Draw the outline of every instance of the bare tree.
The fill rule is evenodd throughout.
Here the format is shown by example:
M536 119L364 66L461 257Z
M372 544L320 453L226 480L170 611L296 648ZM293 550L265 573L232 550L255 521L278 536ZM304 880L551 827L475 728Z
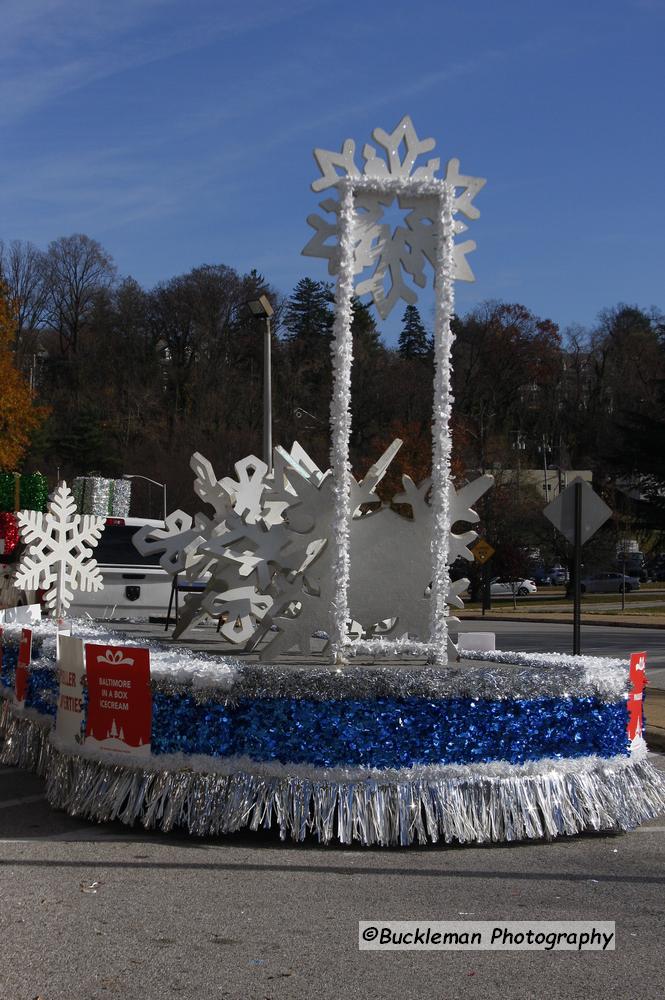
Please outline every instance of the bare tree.
M13 302L15 319L14 346L19 367L35 348L38 329L42 326L46 311L46 297L44 255L32 242L15 240L6 247L0 242L0 275Z
M47 293L47 311L49 324L59 333L61 352L66 355L76 353L81 333L91 315L98 292L111 286L115 280L116 268L112 258L97 241L83 234L74 234L67 237L62 237L50 243L45 258L45 278Z

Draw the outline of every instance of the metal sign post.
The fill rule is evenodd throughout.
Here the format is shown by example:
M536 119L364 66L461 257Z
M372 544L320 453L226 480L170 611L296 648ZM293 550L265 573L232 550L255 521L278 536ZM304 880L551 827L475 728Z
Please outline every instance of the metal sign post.
M483 582L482 593L482 614L485 615L486 611L492 611L491 593L490 572L489 561L488 563L483 564L482 571Z
M482 568L481 574L482 582L482 615L491 610L491 598L490 577L489 562L495 553L495 549L485 540L480 537L471 548L474 559Z
M586 482L578 477L553 501L544 510L544 515L573 546L574 557L573 566L573 654L578 655L581 651L581 548L605 522L611 515L611 510Z
M573 655L579 655L581 651L581 553L582 545L581 541L582 531L582 482L575 482L574 487L575 493L574 502L574 579L573 602Z

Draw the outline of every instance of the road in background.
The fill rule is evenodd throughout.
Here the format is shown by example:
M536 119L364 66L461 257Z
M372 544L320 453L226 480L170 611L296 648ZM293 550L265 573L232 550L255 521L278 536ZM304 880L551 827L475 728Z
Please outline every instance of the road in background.
M627 658L633 651L647 651L647 667L649 680L654 686L665 687L665 630L643 628L608 626L582 626L582 654ZM496 633L496 649L507 650L572 653L572 625L541 622L522 622L490 620L485 621L465 619L460 623L460 632L488 631Z
M649 682L654 686L665 688L665 630L636 627L600 626L582 626L582 654L626 658L634 651L646 651ZM487 631L496 633L496 648L502 650L572 653L572 624L544 622L504 621L493 619L463 619L459 627L462 632ZM234 656L249 660L256 659L256 654L244 655L240 649L222 640L212 624L192 630L179 640L177 646L203 652ZM164 632L164 625L132 622L116 622L114 626L139 639L143 638L171 644L170 632ZM288 659L295 663L305 663L311 658L300 654L291 654ZM323 647L322 641L313 640L313 647Z

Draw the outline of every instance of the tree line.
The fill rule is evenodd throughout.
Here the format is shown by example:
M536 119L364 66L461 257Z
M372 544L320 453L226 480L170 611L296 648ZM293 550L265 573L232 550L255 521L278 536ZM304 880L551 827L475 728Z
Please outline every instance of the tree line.
M113 259L96 240L77 234L55 240L43 251L21 240L0 246L0 279L4 286L7 347L41 411L16 462L27 471L38 469L54 479L95 472L109 477L138 472L168 485L170 507L193 507L189 458L196 449L209 456L220 476L233 473L233 463L249 453L261 454L263 352L262 323L252 318L245 304L265 293L274 306L273 370L274 442L288 446L297 438L319 464L327 468L329 449L328 413L332 380L331 354L334 290L330 283L303 278L288 297L281 296L256 270L244 275L223 264L205 264L146 289L131 277L119 277ZM539 317L522 304L490 301L454 318L453 381L454 396L453 467L458 479L496 468L588 468L614 507L623 505L642 531L659 532L664 527L665 447L665 317L658 309L621 304L605 309L591 328L573 327L562 331L554 319ZM433 363L432 338L415 305L405 308L398 343L390 348L382 340L370 307L355 299L353 322L354 353L352 461L361 475L395 436L406 442L385 485L386 497L397 492L402 471L424 479L430 464ZM543 509L532 491L501 483L482 509L488 532L507 537Z

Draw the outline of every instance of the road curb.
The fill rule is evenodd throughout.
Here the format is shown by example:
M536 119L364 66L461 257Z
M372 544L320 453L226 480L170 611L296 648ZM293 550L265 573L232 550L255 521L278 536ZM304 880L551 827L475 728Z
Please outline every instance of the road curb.
M463 614L458 616L461 621L488 621L519 622L539 624L563 624L572 626L572 619L554 618L539 618L528 616L506 616ZM650 629L665 630L665 624L649 624L621 621L589 621L582 619L582 626L590 625L596 627Z
M645 729L645 737L647 744L649 750L656 750L660 752L665 752L665 730L660 728L647 726Z

